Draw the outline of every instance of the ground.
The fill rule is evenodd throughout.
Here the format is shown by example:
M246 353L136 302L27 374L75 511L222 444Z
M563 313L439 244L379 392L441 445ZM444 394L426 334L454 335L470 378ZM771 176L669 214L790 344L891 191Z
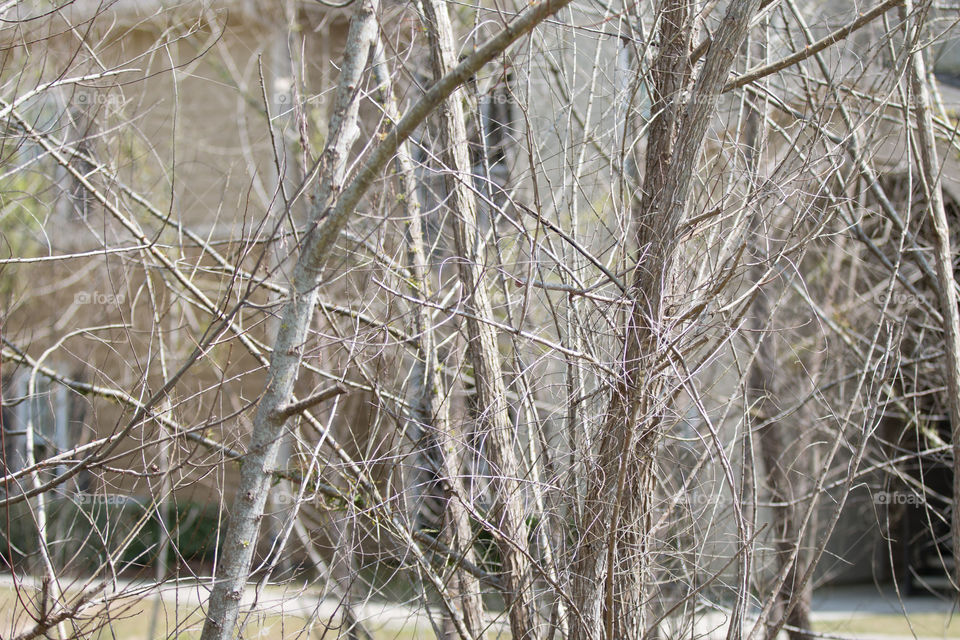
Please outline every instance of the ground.
M815 593L813 623L819 637L863 640L960 639L960 623L949 600L932 596L899 597L894 589L868 586L825 589ZM205 589L195 582L171 585L160 597L139 598L132 595L122 606L111 608L111 621L105 626L103 617L91 616L81 627L82 636L91 640L122 638L126 640L147 640L152 620L156 621L155 637L192 639L199 638L203 619L199 604L205 597ZM330 598L317 604L316 597L307 592L295 593L288 587L267 587L258 596L252 588L244 600L251 606L256 598L257 608L265 612L249 620L245 638L330 640L340 637L340 629L323 626L340 603ZM416 607L393 604L367 603L359 613L377 640L431 640L435 638L430 622ZM0 639L10 638L33 625L23 602L37 594L35 582L21 587L19 599L13 581L8 575L0 578ZM726 638L723 614L711 614L700 619L696 636L704 638ZM502 624L492 624L487 637L508 639L509 635ZM136 593L136 583L120 583L127 593ZM304 631L313 618L309 632Z

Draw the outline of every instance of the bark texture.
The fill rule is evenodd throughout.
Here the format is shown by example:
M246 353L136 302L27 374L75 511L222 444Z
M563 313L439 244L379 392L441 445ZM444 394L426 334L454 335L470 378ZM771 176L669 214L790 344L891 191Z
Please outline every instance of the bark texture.
M233 633L277 457L278 445L287 417L279 411L289 402L302 356L302 349L317 301L316 289L331 249L353 211L403 143L445 99L487 63L544 20L566 6L571 0L549 0L532 5L427 90L423 97L407 111L375 149L347 186L343 187L348 152L359 131L357 127L358 91L372 43L376 36L377 0L359 1L351 23L326 146L319 170L319 187L310 218L314 227L304 241L294 273L291 298L284 308L270 364L269 381L257 409L250 444L241 466L241 477L212 590L201 640L227 640Z
M951 519L951 532L954 563L953 580L955 589L960 589L960 512L957 505L960 494L960 312L958 308L949 222L945 210L941 176L941 166L934 133L932 108L923 51L918 49L924 25L924 19L931 7L920 9L914 29L909 30L910 36L908 46L913 47L908 68L915 122L917 161L925 197L929 210L929 232L934 254L937 294L943 319L946 394L952 433L951 445L953 456L953 509ZM902 10L905 17L913 13L913 2L906 1Z
M421 471L413 481L420 486L411 492L415 495L430 490L435 481L439 483L443 505L442 515L443 543L471 563L476 564L476 555L473 550L474 538L468 513L462 501L465 497L462 476L462 457L458 443L458 436L450 420L448 396L436 343L436 337L429 306L420 304L415 307L418 358L412 374L415 420L414 430L420 449L415 467ZM404 216L406 220L407 258L411 274L410 287L414 296L423 301L429 300L432 295L424 238L418 179L408 145L404 143L396 151L396 169L400 181ZM466 640L482 638L483 620L483 606L479 580L457 563L448 593L455 599L451 604L461 613L462 625L449 612L444 617L444 640L459 636ZM394 123L400 118L392 90L382 46L378 45L375 54L374 76L380 86L387 118ZM415 513L411 516L417 521L425 519L423 513ZM425 502L419 499L416 508L423 512Z
M572 596L579 615L573 622L571 633L573 640L647 638L646 600L650 577L652 499L655 488L654 455L662 430L664 375L669 337L665 328L667 304L678 242L677 230L684 216L693 170L718 99L761 0L749 0L730 4L692 87L687 83L693 26L691 7L685 0L662 0L658 5L660 51L654 63L653 112L659 114L652 124L642 193L634 212L637 254L630 291L631 307L626 322L621 373L612 390L595 463L589 471L588 490L573 569ZM681 93L690 88L686 101Z
M486 445L494 486L494 515L502 568L503 595L509 614L512 636L519 640L531 640L537 637L531 564L529 558L529 532L525 518L520 466L516 448L516 435L509 416L496 332L491 323L494 318L483 270L484 254L471 175L462 92L453 92L439 109L441 150L440 157L452 171L446 177L446 190L453 213L455 247L459 257L458 270L469 313L466 320L470 362L473 366L476 389L476 404L480 411L478 428ZM432 66L438 79L453 69L456 60L453 31L446 5L436 0L423 0L422 5L430 40Z
M312 233L294 272L291 300L286 305L272 355L267 387L257 409L250 443L241 464L239 486L232 504L230 518L201 640L227 640L233 637L238 614L259 532L260 525L272 480L287 418L278 411L290 401L302 357L302 350L316 305L318 277L321 265L311 258L316 249L317 233ZM324 151L316 203L325 209L331 197L340 191L344 180L349 150L359 133L357 122L359 103L358 89L366 67L368 55L377 33L376 18L378 0L360 0L352 18L326 147Z

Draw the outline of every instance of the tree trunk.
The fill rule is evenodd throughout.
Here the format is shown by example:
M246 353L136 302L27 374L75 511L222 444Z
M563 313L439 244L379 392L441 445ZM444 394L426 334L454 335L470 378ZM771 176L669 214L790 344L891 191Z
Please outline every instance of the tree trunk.
M494 518L499 528L496 533L502 563L503 596L509 613L512 636L517 640L532 640L537 637L528 527L525 518L520 466L516 450L516 438L508 412L496 332L488 322L494 318L482 268L483 254L468 154L468 145L461 91L452 93L439 110L441 141L444 147L441 158L453 172L445 177L452 208L456 252L460 255L459 274L470 315L467 319L468 348L476 385L476 404L480 409L479 428L484 435L494 484ZM440 78L455 67L454 36L446 6L437 0L423 0L422 5L431 45L431 56L435 77Z
M933 244L937 293L943 318L946 393L952 433L953 473L953 508L951 520L952 547L954 563L953 585L960 591L960 510L956 507L960 499L960 313L958 309L949 222L945 210L941 178L941 164L936 146L929 89L926 82L927 76L922 50L918 49L925 17L930 9L919 10L916 27L909 31L907 46L913 47L908 70L916 122L916 151L921 180L930 215L929 233ZM913 12L913 3L908 0L901 9L905 23Z
M226 640L231 637L237 617L276 460L278 442L286 421L282 410L292 397L293 386L301 361L302 351L317 299L317 287L331 248L357 206L400 146L425 119L474 73L547 18L566 6L571 0L545 0L532 5L432 86L379 143L347 186L343 186L348 151L359 132L356 125L360 82L370 47L376 34L375 14L378 0L365 0L358 4L351 24L325 150L320 167L320 185L310 218L313 227L305 239L293 276L291 298L284 309L270 364L269 381L256 413L248 452L241 465L241 480L234 501L201 640Z
M258 537L260 523L273 478L273 473L286 422L279 412L291 398L317 296L316 290L319 270L313 255L322 236L314 230L294 271L291 299L285 308L271 360L268 386L257 408L250 445L241 465L239 486L233 504L201 640L228 640L232 637ZM322 165L322 172L316 204L320 212L326 207L331 195L339 192L344 179L349 150L358 135L359 86L367 63L368 53L377 33L376 12L379 0L359 0L349 30L343 64Z
M418 340L418 357L412 376L415 416L414 441L424 443L416 455L419 459L416 469L428 469L427 473L417 473L414 483L430 486L436 479L440 484L443 503L443 543L470 562L476 564L469 516L462 502L465 496L461 475L462 457L457 446L457 436L449 419L449 404L436 344L435 332L429 307L425 304L417 304L414 311ZM407 224L407 257L412 277L410 287L414 296L420 301L428 301L432 294L429 279L429 270L423 238L422 212L419 195L419 184L408 146L405 142L397 150L396 164L402 191L402 206ZM461 613L468 640L483 638L483 606L479 580L459 565L448 593L456 600L448 604ZM378 43L374 55L374 75L380 88L386 117L395 123L399 116L386 65L382 44ZM444 618L445 640L450 640L460 632L448 613ZM415 521L422 519L419 512L411 515ZM424 505L417 499L417 506L421 511Z
M731 3L704 59L704 63L686 104L680 105L681 91L687 87L693 20L686 0L663 0L658 4L660 53L653 66L653 113L659 114L651 125L642 195L634 211L638 260L633 271L621 374L614 386L600 439L597 463L589 470L587 496L573 568L572 597L581 617L572 624L573 640L637 638L646 637L645 590L649 582L652 495L655 489L654 455L660 436L664 407L660 406L666 383L663 371L668 337L663 326L678 240L677 230L683 218L693 170L718 99L760 0Z

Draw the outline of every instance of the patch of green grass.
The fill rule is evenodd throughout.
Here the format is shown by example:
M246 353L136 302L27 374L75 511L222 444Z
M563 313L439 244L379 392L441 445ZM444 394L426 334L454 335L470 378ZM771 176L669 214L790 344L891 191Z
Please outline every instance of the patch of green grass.
M857 637L863 634L911 637L915 634L922 637L960 639L960 618L943 614L931 613L918 613L909 615L909 620L901 615L876 615L852 616L846 619L833 619L814 621L813 626L815 631L853 637Z
M151 624L154 624L153 639L199 640L204 622L203 612L195 605L178 605L167 599L158 602L156 598L121 597L112 601L109 608L99 606L86 611L82 617L64 626L68 636L93 640L150 640ZM347 636L336 626L326 629L326 618L315 621L308 634L305 629L310 621L305 613L256 612L247 616L243 638L250 640L332 640ZM40 597L38 590L31 586L23 587L19 594L9 585L0 586L0 638L10 637L33 627ZM404 620L365 620L364 624L372 634L374 640L435 640L436 636L427 617L411 611L411 616ZM509 640L509 633L501 629L491 629L487 634L488 640ZM78 595L68 590L68 600Z

